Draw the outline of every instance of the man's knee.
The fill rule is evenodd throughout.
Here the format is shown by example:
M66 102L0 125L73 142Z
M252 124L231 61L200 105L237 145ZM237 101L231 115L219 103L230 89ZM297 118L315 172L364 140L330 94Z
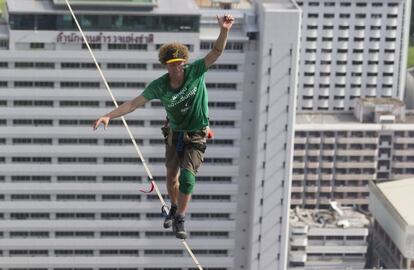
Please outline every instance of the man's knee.
M178 181L178 174L170 174L172 175L167 175L167 181L170 182L174 182Z
M193 173L186 169L182 169L181 172L179 179L180 186L179 187L180 192L181 192L188 195L188 194L192 194L195 184L195 176Z
M167 169L166 179L168 183L178 182L179 171L178 167L177 169Z

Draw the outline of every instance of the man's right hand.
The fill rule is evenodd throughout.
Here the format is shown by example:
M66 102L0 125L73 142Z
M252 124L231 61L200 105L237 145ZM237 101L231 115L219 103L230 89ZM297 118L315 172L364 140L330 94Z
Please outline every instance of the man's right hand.
M107 129L109 124L110 119L111 118L107 116L103 116L101 117L95 121L94 126L93 124L93 129L95 130L100 126L98 125L102 124L104 125L104 129Z

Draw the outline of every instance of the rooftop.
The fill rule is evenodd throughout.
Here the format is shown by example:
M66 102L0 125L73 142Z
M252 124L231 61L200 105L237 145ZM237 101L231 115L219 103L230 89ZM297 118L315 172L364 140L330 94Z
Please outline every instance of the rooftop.
M90 4L97 5L105 5L109 4L124 5L138 5L154 3L157 1L155 0L70 0L70 3L74 5L86 5ZM65 4L65 0L54 0L52 1L56 4Z
M266 10L271 11L287 10L288 9L295 10L299 10L299 9L293 1L287 0L262 0L264 6Z
M232 8L228 11L231 11L231 9L251 9L252 7L252 0L195 0L196 4L201 8L206 9L214 9L221 8L230 7Z
M124 6L128 7L141 6L155 6L157 1L155 0L69 0L69 3L73 6ZM54 5L62 5L66 6L66 1L64 0L53 0Z
M348 113L298 113L296 116L296 125L308 125L321 124L325 125L340 124L342 128L348 125L351 127L357 125L365 126L376 125L381 125L377 123L360 123L357 118L353 115L354 114L350 112ZM405 122L401 123L393 124L395 125L402 125L411 126L414 122L414 111L407 111ZM401 127L397 126L395 127Z
M373 98L369 97L365 97L360 99L362 103L366 106L384 105L388 104L389 105L396 105L403 106L405 105L404 102L398 99L394 98L383 98L377 97Z
M414 189L414 178L407 179L399 180L377 184L378 189L381 191L384 196L395 210L399 214L403 220L407 222L408 226L414 226L414 212L412 208Z
M350 112L348 113L297 113L296 118L296 124L351 124L353 125L359 122L354 115Z
M290 210L290 225L299 227L304 226L326 228L344 228L343 223L352 228L364 228L369 226L370 222L366 215L362 213L357 211L350 207L339 207L341 214L332 209L333 210L324 210L306 209L298 208Z
M193 0L122 0L118 1L110 0L68 0L75 12L79 13L98 14L104 11L107 13L111 12L113 15L113 10L116 6L117 13L130 14L128 13L136 14L137 10L147 13L164 14L199 14L199 9ZM38 13L51 13L55 14L64 13L68 13L65 1L61 0L7 0L7 3L10 13L29 13L33 14ZM94 7L89 9L83 10L84 6ZM101 10L97 10L97 6L103 9Z

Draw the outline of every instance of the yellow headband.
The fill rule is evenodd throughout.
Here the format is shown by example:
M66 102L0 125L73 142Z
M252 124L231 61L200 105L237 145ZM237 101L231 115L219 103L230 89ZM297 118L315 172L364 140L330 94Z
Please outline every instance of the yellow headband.
M176 62L182 61L185 62L185 59L181 58L174 58L169 60L168 61L167 59L166 64Z

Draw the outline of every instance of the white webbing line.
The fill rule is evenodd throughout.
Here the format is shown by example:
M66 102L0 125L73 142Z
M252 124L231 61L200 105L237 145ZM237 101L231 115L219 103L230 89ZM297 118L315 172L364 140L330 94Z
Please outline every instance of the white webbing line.
M118 104L112 92L102 71L91 48L77 19L74 13L68 0L65 1L78 29L79 30L86 45L94 62L109 93L116 108L118 108ZM124 125L126 129L139 156L142 163L151 182L154 186L156 192L163 207L166 205L157 185L153 179L153 177L140 150L128 125L123 115L121 118ZM185 240L182 240L182 242L185 247L196 265L200 270L204 270L200 264L190 248Z

